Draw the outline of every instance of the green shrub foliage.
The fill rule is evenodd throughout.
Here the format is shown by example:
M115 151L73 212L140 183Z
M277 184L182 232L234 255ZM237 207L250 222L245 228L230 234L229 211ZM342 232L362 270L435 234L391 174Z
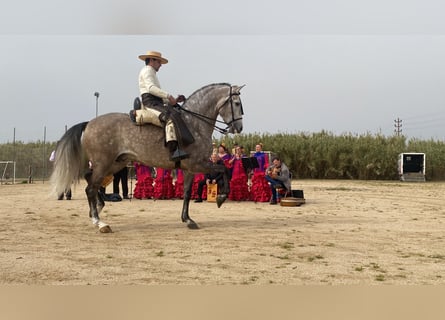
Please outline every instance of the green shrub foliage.
M270 151L281 158L289 167L293 174L294 178L307 179L351 179L374 180L398 180L397 167L398 154L404 152L422 152L426 154L426 180L445 180L445 145L444 141L430 140L408 139L403 136L392 136L388 137L378 134L349 134L335 135L329 132L323 131L316 133L283 133L271 134L265 133L241 134L234 136L226 136L216 140L217 144L223 142L231 149L234 143L244 146L246 153L255 149L255 144L263 143L263 150ZM56 144L55 142L38 142L26 143L21 142L0 144L0 160L16 160L16 179L28 178L31 173L33 179L46 179L50 176L52 169L52 164L48 159Z
M310 178L317 179L351 179L374 180L398 180L397 164L398 154L405 152L422 152L426 154L426 180L445 180L445 143L441 141L412 139L408 140L403 136L392 136L388 137L378 134L349 134L335 135L325 131L316 133L311 133L245 134L232 137L223 137L220 142L225 142L228 147L236 143L245 147L246 152L255 149L255 144L262 143L264 151L270 151L274 154L279 155L292 171L295 178L306 179Z

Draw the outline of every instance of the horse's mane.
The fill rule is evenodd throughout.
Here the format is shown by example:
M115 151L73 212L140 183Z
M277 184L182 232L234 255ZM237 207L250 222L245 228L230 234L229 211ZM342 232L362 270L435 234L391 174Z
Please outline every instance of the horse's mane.
M196 94L201 91L207 90L214 86L219 86L223 85L228 86L232 86L228 83L214 83L205 86L199 89L198 89L191 94L188 98L189 99L193 97Z

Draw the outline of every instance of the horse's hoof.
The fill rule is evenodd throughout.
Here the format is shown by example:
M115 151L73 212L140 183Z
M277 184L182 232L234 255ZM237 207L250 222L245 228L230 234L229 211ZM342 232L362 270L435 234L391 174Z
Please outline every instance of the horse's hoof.
M227 198L227 195L223 194L219 195L218 194L216 201L217 199L216 203L217 201L217 207L220 208L223 203L224 203Z
M108 224L101 222L99 222L98 227L99 227L99 231L102 233L112 233L112 229L111 228Z
M108 226L106 226L99 228L99 231L102 233L112 233L112 231L111 227L107 225Z
M187 227L190 229L194 230L199 229L199 228L198 224L193 221L188 221L187 223Z

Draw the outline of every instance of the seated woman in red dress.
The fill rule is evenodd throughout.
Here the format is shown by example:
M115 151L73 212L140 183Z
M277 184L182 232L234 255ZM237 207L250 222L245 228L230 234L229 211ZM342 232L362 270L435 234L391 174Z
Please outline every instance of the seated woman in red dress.
M153 196L154 187L153 189L153 180L151 167L135 162L134 164L137 180L133 194L133 197L139 199L151 199Z
M266 170L269 166L268 155L262 151L262 143L256 145L255 150L256 151L253 156L257 159L259 166L253 170L253 175L251 183L250 195L250 199L256 202L269 202L271 198L271 190L269 184L265 178L265 174Z
M248 179L246 171L244 167L241 159L246 156L242 152L242 147L237 146L235 149L235 153L233 157L229 160L232 170L232 176L230 182L230 192L228 198L231 200L240 201L249 200Z

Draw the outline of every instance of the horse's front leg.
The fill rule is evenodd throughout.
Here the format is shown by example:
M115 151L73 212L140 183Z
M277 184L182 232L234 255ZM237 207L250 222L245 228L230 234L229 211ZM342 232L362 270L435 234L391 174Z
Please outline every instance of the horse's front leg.
M192 188L194 176L194 174L187 172L185 173L184 174L184 197L183 204L182 213L181 217L183 222L187 223L187 227L190 229L199 229L199 226L190 218L189 213L189 205L191 197Z
M228 168L224 166L223 170L223 187L221 191L218 195L216 201L217 199L217 205L219 209L221 206L225 201L227 199L230 192L230 185L229 174L229 170Z

